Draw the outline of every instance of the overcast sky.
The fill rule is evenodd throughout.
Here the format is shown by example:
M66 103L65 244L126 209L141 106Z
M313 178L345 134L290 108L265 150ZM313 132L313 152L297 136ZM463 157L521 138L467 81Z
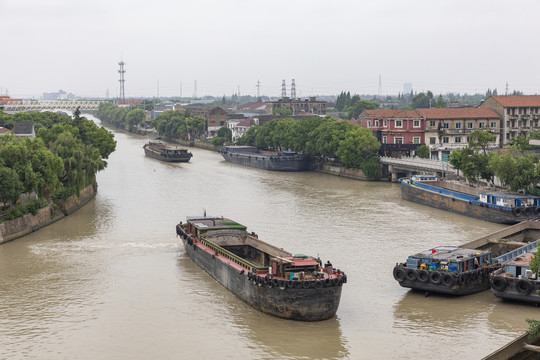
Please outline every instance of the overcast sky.
M441 1L425 0L271 0L133 0L129 1L109 0L0 0L0 93L16 97L40 97L42 93L63 90L82 96L117 96L119 89L118 61L125 60L125 92L127 97L154 96L162 96L192 96L197 81L197 95L229 96L236 93L256 95L259 80L261 95L280 96L282 80L286 80L288 91L294 78L298 96L339 94L343 90L361 94L379 94L379 77L382 94L396 94L403 91L403 83L411 83L414 91L483 93L489 88L503 95L507 83L510 91L519 90L527 94L540 94L540 20L540 0L474 0Z

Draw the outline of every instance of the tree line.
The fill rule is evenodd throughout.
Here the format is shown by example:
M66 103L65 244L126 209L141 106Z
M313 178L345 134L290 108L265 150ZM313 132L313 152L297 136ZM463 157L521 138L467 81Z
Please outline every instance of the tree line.
M540 139L540 130L532 131L528 138L521 135L512 141L510 146L498 152L488 151L488 144L496 139L489 131L476 130L471 134L471 138L467 147L460 150L455 150L450 153L449 161L452 166L459 171L471 182L476 183L481 179L493 184L496 177L500 180L501 184L513 191L522 191L529 194L540 195L540 169L539 162L540 158L538 154L527 152L539 147L529 145L529 139Z
M67 115L48 112L17 113L11 116L0 111L0 126L12 129L17 121L33 121L36 134L35 138L10 135L0 136L0 202L10 205L16 202L22 194L35 192L40 199L60 198L65 199L72 195L78 195L82 189L95 183L96 173L107 166L106 160L111 153L115 151L116 145L113 134L102 127L99 127L92 121L80 116L78 109L73 118Z
M319 117L309 117L299 120L295 120L288 118L281 118L272 120L261 126L252 126L243 137L237 140L237 145L247 145L276 150L290 150L310 155L314 157L339 158L345 167L361 169L368 178L377 179L380 173L379 157L378 152L381 145L373 134L371 130L356 126L344 121L339 122L328 116L323 118Z

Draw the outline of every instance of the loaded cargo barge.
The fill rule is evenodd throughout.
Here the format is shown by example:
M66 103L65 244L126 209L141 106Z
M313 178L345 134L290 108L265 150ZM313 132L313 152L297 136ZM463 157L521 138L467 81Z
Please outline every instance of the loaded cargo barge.
M399 263L393 268L393 277L401 286L430 293L441 293L455 295L465 295L487 290L493 287L494 274L500 274L502 259L520 252L524 248L536 247L536 242L540 237L540 220L529 220L508 227L480 238L459 246L440 246L409 256L405 262ZM530 301L536 301L536 297L530 296ZM497 296L504 295L499 292L494 292ZM515 289L515 286L508 286L508 289ZM529 285L525 285L525 291L529 289ZM507 279L508 284L513 280ZM540 289L540 280L537 287ZM535 290L537 285L533 283Z
M279 152L263 150L252 146L227 146L218 150L226 161L238 164L266 170L277 171L301 171L308 170L309 164L309 157L304 155L293 152Z
M167 145L161 142L154 141L150 141L143 146L144 151L146 156L162 161L167 162L188 162L193 155L186 149Z
M256 234L248 232L245 226L227 218L202 216L204 217L187 217L186 223L179 223L176 227L176 232L182 239L186 252L194 262L234 294L257 310L282 318L305 321L318 321L333 317L338 309L343 284L347 282L347 277L344 272L334 269L330 263L323 265L318 258L302 255L294 255L277 247L260 240Z
M436 176L417 175L410 178L403 178L399 179L400 186L403 199L410 201L482 220L504 224L514 224L540 216L540 197L514 193L491 191L480 191L475 188L438 179Z

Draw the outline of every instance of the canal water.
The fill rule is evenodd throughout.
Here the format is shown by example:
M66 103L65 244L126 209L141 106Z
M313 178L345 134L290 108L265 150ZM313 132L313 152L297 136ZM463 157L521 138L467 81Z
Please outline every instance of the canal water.
M524 332L527 326L525 319L538 317L535 307L500 301L488 291L464 297L428 296L401 288L392 276L393 266L413 253L440 245L458 245L497 230L503 226L452 214L402 200L398 185L385 182L364 182L312 172L290 173L268 172L224 162L218 153L194 148L192 161L187 164L168 164L144 157L142 146L149 138L113 131L118 142L117 151L110 156L107 169L98 174L98 192L96 198L85 207L55 224L0 247L0 359L406 359L479 359ZM262 239L292 252L319 256L347 273L349 281L343 288L341 303L336 316L328 321L305 323L278 319L252 309L215 281L187 257L175 232L175 225L189 215L202 215L205 210L210 215L229 217L245 225Z

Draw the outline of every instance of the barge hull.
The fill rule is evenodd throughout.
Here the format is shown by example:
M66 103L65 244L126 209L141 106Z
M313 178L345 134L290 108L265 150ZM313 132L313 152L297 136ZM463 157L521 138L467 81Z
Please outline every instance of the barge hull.
M402 198L406 200L433 207L439 209L449 211L454 213L492 222L512 225L528 219L523 216L517 217L513 215L511 211L485 206L481 206L451 197L445 196L402 184L401 187Z
M162 155L150 150L146 148L144 149L146 157L147 156L161 161L168 162L189 162L191 156L181 157L182 158L174 157L166 157Z
M308 170L309 161L305 158L289 159L285 158L260 156L252 155L222 152L221 154L226 161L241 165L248 166L265 170L276 171L303 171Z
M289 319L307 321L318 321L328 319L335 315L340 301L342 286L336 286L305 289L263 285L259 286L253 281L248 279L246 271L241 272L222 261L216 256L203 250L195 244L189 245L186 240L182 239L186 252L195 263L225 287L249 305L258 310L274 316Z

